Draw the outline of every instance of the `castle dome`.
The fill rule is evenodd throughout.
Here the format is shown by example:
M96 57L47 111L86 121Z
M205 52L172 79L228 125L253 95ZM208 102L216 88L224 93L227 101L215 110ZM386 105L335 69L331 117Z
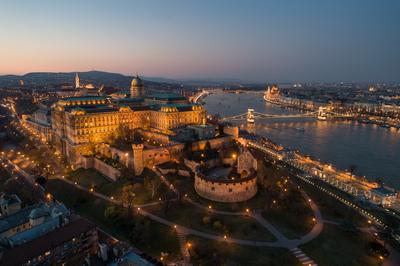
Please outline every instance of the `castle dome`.
M139 76L137 76L133 78L131 82L131 87L136 87L143 86L144 84L142 80Z

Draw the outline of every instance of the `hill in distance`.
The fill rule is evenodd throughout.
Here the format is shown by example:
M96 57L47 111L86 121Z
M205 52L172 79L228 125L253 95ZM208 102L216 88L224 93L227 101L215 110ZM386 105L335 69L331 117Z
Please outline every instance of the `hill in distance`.
M49 86L63 84L73 84L76 73L79 75L81 82L86 84L91 83L97 86L104 84L105 86L124 87L129 87L131 81L134 76L128 76L117 73L113 73L100 71L87 71L89 72L34 72L21 75L6 75L0 76L0 86L19 86L19 81L23 79L25 86ZM152 86L160 85L163 83L172 85L176 85L180 82L170 79L151 77L140 77L145 80L147 85Z
M22 75L6 75L0 76L0 86L4 86L15 87L19 86L19 81L23 79L25 86L51 86L63 84L73 84L76 73L78 73L80 78L81 82L86 84L91 83L98 87L103 84L106 86L111 86L125 88L129 87L133 76L129 76L121 74L101 71L86 71L88 72L33 72ZM168 85L177 86L183 85L190 86L209 86L232 85L245 84L246 82L238 80L228 79L230 80L214 79L187 79L179 80L160 77L153 77L139 76L145 81L147 85L152 86Z

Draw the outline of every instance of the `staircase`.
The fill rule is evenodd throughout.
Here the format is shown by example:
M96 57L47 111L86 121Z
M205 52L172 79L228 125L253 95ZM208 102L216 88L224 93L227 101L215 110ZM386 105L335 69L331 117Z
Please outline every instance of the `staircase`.
M177 233L178 238L179 240L181 253L183 258L183 263L181 264L187 266L192 265L190 262L190 255L189 250L187 244L186 234L178 230Z
M307 266L317 266L317 264L310 258L300 249L296 247L296 248L291 249L291 251L296 257L300 262L302 265Z

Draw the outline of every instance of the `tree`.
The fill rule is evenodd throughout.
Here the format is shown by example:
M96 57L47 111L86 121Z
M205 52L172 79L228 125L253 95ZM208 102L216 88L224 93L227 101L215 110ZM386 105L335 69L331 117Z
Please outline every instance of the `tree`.
M224 126L220 124L218 124L218 134L221 136L225 135L224 134Z
M212 150L211 147L211 145L209 141L207 141L204 147L204 152L208 158L208 156L209 156Z
M184 147L183 152L185 156L186 157L191 158L192 156L192 145L193 145L191 141L186 141Z
M132 208L133 202L135 195L134 191L134 187L132 184L128 184L128 185L123 186L122 190L121 197L122 202L127 203L128 209L128 215L130 219L132 215Z
M107 219L111 219L115 218L115 206L111 206L107 208L106 209L104 212L104 217Z
M221 229L223 228L221 227L223 227L221 222L217 220L217 222L216 220L213 224L213 227L218 230Z
M120 125L117 129L115 133L111 136L110 137L108 141L113 145L119 146L123 146L127 143L131 143L134 142L136 136L135 131L136 130L132 129L125 125Z
M23 202L29 205L33 204L39 201L39 199L42 199L43 195L43 194L40 189L36 189L33 187L24 182L25 181L21 178L15 179L13 178L9 178L4 184L4 192L8 194L17 194L21 200Z
M209 224L211 220L212 219L208 216L206 216L202 218L203 225L204 224Z
M155 196L156 192L160 186L161 184L161 182L159 178L153 177L147 177L144 182L146 188L150 190L151 192L151 198L153 199Z

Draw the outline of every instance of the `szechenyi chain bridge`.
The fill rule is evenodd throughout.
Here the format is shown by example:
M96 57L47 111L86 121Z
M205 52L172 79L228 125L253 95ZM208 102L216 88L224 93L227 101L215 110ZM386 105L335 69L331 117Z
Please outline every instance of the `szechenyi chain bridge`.
M283 118L281 119L288 118L316 118L320 120L325 120L329 117L330 118L351 118L351 115L328 112L325 107L320 107L317 111L309 112L298 114L281 114L277 115L257 112L253 109L249 108L246 113L221 118L222 121L246 120L249 123L254 123L255 119L268 119Z
M235 115L222 117L220 120L225 121L234 121L247 120L248 123L254 123L256 119L274 119L297 118L316 118L319 120L327 120L327 118L352 118L352 115L348 114L336 113L328 110L327 107L320 107L316 110L298 114L272 114L257 112L252 108L248 108L247 112ZM195 95L192 99L193 102L199 102L206 97L212 93L212 92L206 90L202 90L201 92Z

